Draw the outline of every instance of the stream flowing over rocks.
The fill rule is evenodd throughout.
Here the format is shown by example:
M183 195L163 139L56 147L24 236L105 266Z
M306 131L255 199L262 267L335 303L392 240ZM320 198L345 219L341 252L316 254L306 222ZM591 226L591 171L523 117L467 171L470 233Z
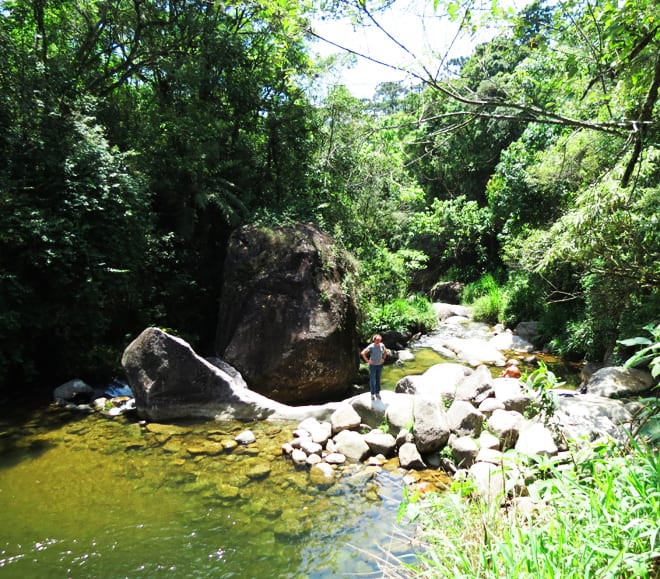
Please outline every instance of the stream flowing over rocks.
M635 399L655 387L649 372L617 367L603 368L593 373L578 391L560 389L548 391L529 390L519 379L493 377L491 367L503 366L508 356L533 362L533 344L513 331L473 323L468 309L447 304L436 304L440 325L435 333L417 338L407 350L391 352L401 365L420 347L431 348L445 356L447 363L434 364L421 374L408 375L399 380L394 391L382 391L380 399L373 400L367 392L337 402L292 407L251 391L241 374L223 360L200 358L185 341L153 327L147 329L127 347L122 360L134 400L139 417L152 422L202 416L219 420L282 420L298 422L290 441L282 446L282 452L295 468L307 468L314 484L331 484L345 463L363 463L367 468L396 467L409 471L438 472L457 478L471 478L481 496L491 499L524 487L526 477L515 457L555 456L568 450L569 444L580 445L606 439L626 440L625 428L629 426L640 404ZM56 390L56 399L66 404L66 397L89 393L81 381L73 381ZM249 431L236 444L253 444ZM533 326L525 329L527 337L533 336Z

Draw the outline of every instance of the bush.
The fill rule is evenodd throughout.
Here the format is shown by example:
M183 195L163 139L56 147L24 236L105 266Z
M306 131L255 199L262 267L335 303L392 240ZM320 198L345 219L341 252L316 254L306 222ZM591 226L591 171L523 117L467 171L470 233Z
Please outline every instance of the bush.
M372 305L368 309L361 333L365 339L376 333L381 333L387 331L407 332L414 333L431 331L437 324L437 318L431 302L423 296L415 296L407 299L396 299L383 305Z
M512 271L504 287L506 298L504 310L504 321L509 326L513 326L521 321L539 320L543 316L546 297L546 287L538 276L526 272Z
M657 577L660 567L657 547L660 510L660 464L656 449L633 443L629 449L603 447L573 456L573 469L560 468L551 461L539 462L538 467L549 474L529 491L542 506L538 513L526 514L511 509L506 517L498 505L465 499L466 483L456 483L452 490L420 500L416 497L409 498L401 510L420 525L426 550L419 559L420 568L409 570L406 576L461 577L486 579L504 577L631 577L646 578Z
M467 285L462 295L464 302L470 304L473 309L473 315L475 320L491 323L503 322L506 303L506 294L491 274L485 274L477 281Z

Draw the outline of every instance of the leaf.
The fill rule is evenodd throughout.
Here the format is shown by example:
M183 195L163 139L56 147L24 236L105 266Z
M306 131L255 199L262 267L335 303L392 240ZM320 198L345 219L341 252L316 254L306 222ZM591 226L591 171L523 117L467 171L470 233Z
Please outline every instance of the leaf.
M619 343L626 346L647 345L651 345L653 343L650 339L643 337L636 337L622 340L618 340L618 344Z
M659 377L660 377L660 356L658 356L652 360L650 364L651 372L653 378L655 379Z

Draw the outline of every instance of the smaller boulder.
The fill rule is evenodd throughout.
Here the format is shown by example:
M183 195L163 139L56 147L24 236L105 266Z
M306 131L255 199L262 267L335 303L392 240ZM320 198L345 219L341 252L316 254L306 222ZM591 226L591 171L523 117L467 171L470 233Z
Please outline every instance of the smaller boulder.
M390 433L385 433L379 429L374 429L365 436L364 439L373 454L381 454L385 456L390 456L393 454L396 447L396 440Z
M484 365L480 365L472 372L461 379L456 390L455 398L459 400L464 400L472 402L477 405L486 398L492 396L494 383L492 376L488 367Z
M479 437L478 444L480 448L488 448L492 449L499 450L500 446L500 440L488 431L483 431Z
M239 444L248 445L253 443L257 440L254 434L251 430L247 430L242 432L233 439Z
M396 445L399 449L403 444L408 443L414 443L414 438L411 432L407 428L402 428L399 432L396 437Z
M322 458L317 454L311 454L307 456L306 463L310 466L312 466L321 462L322 462Z
M308 455L316 454L320 454L323 448L319 443L314 442L310 437L306 439L301 439L301 442L299 448L303 451Z
M429 453L440 449L445 446L449 438L450 432L446 413L440 403L429 400L420 396L416 396L414 400L414 418L413 435L419 452L423 454Z
M94 393L94 389L83 381L79 379L74 379L63 384L54 389L54 393L53 393L55 402L59 404L65 404L72 403L76 404L89 402L92 398Z
M523 424L524 420L523 416L519 413L514 411L499 410L495 410L489 419L488 424L489 429L493 434L499 438L501 450L505 450L509 448L513 448L518 440L519 434Z
M622 398L636 396L644 394L650 391L654 385L654 381L650 373L647 371L634 368L612 367L605 367L594 372L589 378L584 387L586 393L598 396L613 398Z
M447 419L450 430L459 437L466 436L478 437L482 429L484 419L484 415L471 404L463 400L455 400L447 411Z
M504 453L496 449L492 448L481 448L478 453L475 459L475 462L487 462L496 465L502 464L504 457Z
M459 468L469 468L474 463L479 450L479 449L474 439L468 436L463 436L453 439L451 445L452 455L455 465Z
M455 281L440 281L433 286L429 292L429 297L432 302L441 302L448 305L458 305L460 302L460 297L464 287L463 283Z
M516 335L526 341L531 342L533 345L538 337L538 322L534 321L524 321L517 324L514 330Z
M359 461L363 460L369 453L369 447L361 434L355 431L347 430L343 430L336 435L334 439L337 452L341 453L348 459Z
M329 464L333 465L340 465L346 463L346 456L340 453L336 452L331 452L325 457L325 461Z
M311 466L310 473L310 480L313 484L320 485L325 485L331 483L334 478L334 470L331 465L326 462L320 462Z
M320 421L313 417L309 417L301 422L298 426L298 429L308 432L313 442L324 445L331 436L332 435L330 422L324 421Z
M410 469L421 470L427 468L415 444L411 443L406 443L401 446L398 453L400 466L405 469Z
M551 431L542 424L538 423L529 423L522 428L517 443L516 441L515 450L528 456L544 455L547 456L555 456L558 452L558 448L555 442Z
M413 414L413 396L397 395L395 402L388 404L386 411L386 418L391 434L396 435L402 428L407 428L412 424L414 419ZM390 396L385 396L386 400Z
M531 353L534 349L534 345L520 336L515 335L511 330L506 330L490 339L490 343L499 350L514 351L527 353Z
M488 418L497 409L505 410L505 406L503 402L493 397L489 397L482 401L479 405L478 410Z
M478 493L487 503L491 503L502 498L505 490L505 480L500 468L489 462L477 462L469 468L469 475L475 483Z
M359 427L361 422L361 418L357 411L351 405L346 403L347 404L341 404L333 413L330 418L331 428L333 435L345 430L353 430Z
M292 458L293 463L299 466L306 465L307 457L306 453L300 449L294 449L291 455L291 460Z

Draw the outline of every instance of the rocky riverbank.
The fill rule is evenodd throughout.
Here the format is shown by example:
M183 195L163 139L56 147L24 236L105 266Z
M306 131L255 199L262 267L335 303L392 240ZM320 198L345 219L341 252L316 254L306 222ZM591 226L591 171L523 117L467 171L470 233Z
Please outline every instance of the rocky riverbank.
M146 330L125 350L124 363L134 398L96 399L95 408L111 415L134 409L145 422L171 421L178 418L203 417L219 420L285 420L300 423L282 450L297 468L309 468L312 480L325 485L338 475L338 465L350 462L377 466L396 461L398 468L411 471L439 470L455 477L471 477L482 495L491 496L520 485L525 477L511 456L556 456L567 451L570 444L583 444L606 438L623 439L638 406L634 399L654 386L649 374L635 370L604 368L593 374L583 386L582 393L531 385L516 379L493 377L488 365L503 366L506 354L533 361L533 348L526 338L500 328L494 332L482 324L471 323L467 311L439 303L440 330L436 334L420 338L417 343L440 351L449 362L435 365L418 375L409 375L398 381L396 392L384 391L381 400L371 400L368 394L354 396L340 402L303 406L288 406L251 391L239 373L222 361L200 359L186 342L153 327ZM79 381L61 386L56 395L61 401L85 389ZM394 352L403 366L413 352L404 350Z

